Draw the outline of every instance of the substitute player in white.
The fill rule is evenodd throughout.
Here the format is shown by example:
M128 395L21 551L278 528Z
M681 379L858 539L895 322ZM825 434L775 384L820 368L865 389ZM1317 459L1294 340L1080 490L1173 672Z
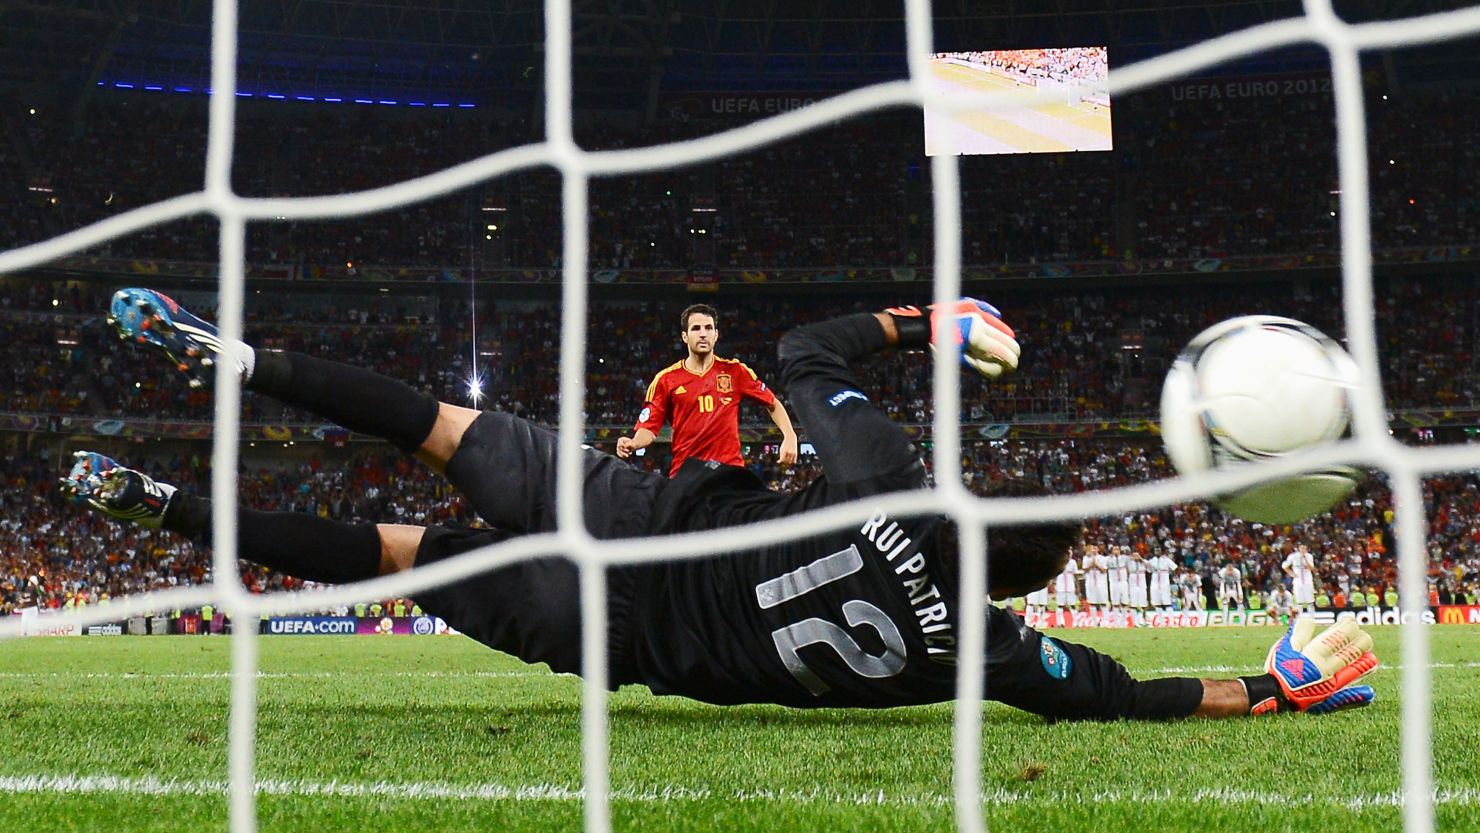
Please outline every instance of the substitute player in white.
M1091 545L1085 547L1084 580L1086 600L1091 607L1100 612L1106 612L1109 602L1108 581L1107 577L1110 565L1110 561L1108 557L1100 553L1098 547Z
M1302 611L1313 609L1315 596L1314 589L1315 564L1313 555L1306 544L1301 544L1282 562L1282 569L1291 580L1294 599L1297 608Z
M1206 610L1206 599L1203 592L1201 579L1196 571L1189 569L1180 574L1178 582L1182 595L1182 610Z
M1137 611L1144 611L1148 605L1148 587L1147 580L1148 570L1150 566L1147 561L1140 553L1133 550L1130 554L1130 560L1128 564L1129 600L1131 608Z
M1130 556L1127 547L1114 545L1111 549L1109 572L1109 599L1111 608L1117 610L1128 610L1130 606L1129 571Z
M1079 607L1078 580L1081 570L1076 560L1071 556L1067 561L1065 567L1053 582L1058 610L1071 610Z
M1221 610L1243 609L1244 605L1243 576L1242 571L1233 563L1229 562L1219 569L1216 575L1218 605Z
M1046 585L1026 595L1026 608L1029 615L1036 614L1040 615L1046 612L1050 601L1049 587Z
M1282 624L1295 615L1297 607L1295 596L1286 588L1282 585L1278 585L1269 595L1267 605L1270 624Z
M1164 611L1168 610L1173 606L1172 587L1172 577L1177 568L1174 561L1164 553L1160 553L1151 559L1149 563L1151 580L1150 593L1150 604L1152 608Z

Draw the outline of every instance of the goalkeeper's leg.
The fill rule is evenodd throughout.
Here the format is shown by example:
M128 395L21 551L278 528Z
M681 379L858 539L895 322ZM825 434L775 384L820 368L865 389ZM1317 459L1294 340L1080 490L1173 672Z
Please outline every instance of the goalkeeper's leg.
M502 529L479 529L340 522L304 513L238 509L238 555L244 559L299 578L326 583L349 583L407 570L511 539L515 533ZM458 632L531 663L548 663L556 672L581 672L581 614L578 567L565 558L529 559L416 593L416 601L430 614L442 618ZM171 489L161 528L190 537L200 545L211 545L212 500ZM608 667L614 683L633 679L623 664L622 626L634 593L632 571L608 570L608 609L611 652Z
M244 387L309 411L350 430L385 438L405 452L411 453L438 472L442 472L460 444L464 432L482 412L446 403L399 381L368 370L299 353L259 351L251 377L244 381Z
M258 351L244 343L223 339L214 325L193 315L168 296L147 288L128 288L114 294L107 320L122 339L162 353L186 375L193 387L204 383L204 369L213 366L216 358L228 355L242 376L244 387L309 411L350 430L387 439L406 453L413 453L440 473L457 449L464 432L480 412L444 403L397 380L359 368L298 353Z
M386 438L436 471L445 474L486 521L515 533L534 533L554 530L557 434L509 414L479 411L442 402L397 380L366 370L293 352L258 353L255 370L246 387L308 410L347 428ZM582 453L585 523L592 534L603 539L641 534L645 528L660 476L629 467L611 456L588 449Z
M256 369L246 387L308 410L347 428L384 437L444 475L468 498L478 515L490 523L516 533L533 533L555 530L556 434L517 417L499 412L484 412L441 402L394 379L356 367L291 352L261 353L256 358ZM610 456L589 449L582 452L585 521L592 534L603 539L643 534L661 476L635 469Z
M238 550L241 557L297 577L320 582L341 583L362 580L409 567L420 536L419 527L377 527L368 523L348 524L304 513L269 512L238 508ZM207 547L212 543L212 500L191 495L95 452L78 451L74 458L76 462L60 487L75 502L121 523L179 533Z
M469 498L479 516L515 534L554 530L555 434L505 414L487 413L446 403L392 378L357 367L299 353L259 351L244 343L223 340L213 325L194 316L170 298L152 290L137 288L117 292L108 320L123 339L163 353L195 383L203 379L202 368L219 356L230 356L243 377L243 387L306 410L353 431L381 437L443 474ZM619 465L615 459L589 450L584 459L587 526L595 536L607 538L639 534L646 524L659 477ZM464 451L464 440L474 436L473 449ZM901 433L898 444L911 448Z

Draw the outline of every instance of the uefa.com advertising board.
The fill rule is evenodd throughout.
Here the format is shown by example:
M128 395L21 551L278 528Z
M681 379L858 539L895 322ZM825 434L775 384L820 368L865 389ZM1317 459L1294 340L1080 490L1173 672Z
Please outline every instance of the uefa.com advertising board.
M59 613L29 608L17 612L22 624L22 635L29 636L210 635L231 633L234 627L225 617L217 617L208 625L195 615L173 618L162 616L132 617L122 621L80 626ZM355 635L365 636L386 635L429 636L459 634L439 617L422 615L397 617L367 617L316 615L299 615L252 620L261 634L295 636Z

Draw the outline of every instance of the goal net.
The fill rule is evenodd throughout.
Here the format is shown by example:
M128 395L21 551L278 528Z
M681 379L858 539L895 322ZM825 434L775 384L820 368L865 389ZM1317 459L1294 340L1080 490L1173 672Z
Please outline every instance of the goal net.
M717 135L670 145L602 152L584 152L572 139L571 0L546 0L544 142L495 153L421 178L358 193L312 198L242 198L230 186L236 99L237 8L233 0L215 0L209 132L204 187L199 191L138 209L40 243L0 253L0 273L11 273L162 223L198 214L215 215L220 225L219 327L228 340L243 335L245 223L348 217L410 204L523 169L550 165L563 176L562 309L570 326L561 327L558 495L558 529L404 574L317 593L309 601L290 594L251 595L237 578L235 501L241 388L233 372L217 376L211 492L221 498L214 505L214 583L70 614L79 625L114 620L163 605L192 606L211 601L234 621L352 602L372 596L409 595L521 559L561 552L578 561L582 574L584 670L582 711L584 827L593 833L610 830L605 565L691 556L689 541L674 539L595 541L582 524L581 466L588 282L587 188L592 176L664 170L710 160L797 135L873 110L912 104L955 113L988 105L1014 107L1010 96L938 94L928 83L933 31L928 0L905 2L909 79L871 86ZM1407 450L1390 437L1382 398L1373 318L1367 151L1359 56L1365 50L1420 44L1480 32L1480 8L1370 25L1349 25L1337 17L1328 0L1307 0L1305 14L1235 33L1115 71L1107 92L1117 96L1247 55L1303 43L1315 43L1330 53L1337 115L1341 234L1346 332L1364 384L1355 394L1354 440L1297 463L1276 462L1252 472L1221 473L1063 499L981 500L961 486L959 366L947 350L934 360L934 492L894 495L867 507L848 505L747 530L749 542L789 540L867 520L874 510L947 514L960 525L964 553L985 553L984 525L1010 521L1080 519L1193 499L1312 466L1361 463L1388 473L1396 502L1401 608L1413 614L1427 608L1422 476L1480 468L1480 449ZM1416 614L1402 632L1402 678L1404 825L1408 833L1433 831L1428 634ZM252 628L233 632L229 767L231 831L249 833L257 828L255 757L258 635ZM982 663L961 662L954 716L954 808L960 831L983 831L980 703L987 684ZM946 152L931 159L934 217L934 301L947 303L961 295L959 157ZM961 564L959 655L985 654L985 559L968 556ZM0 622L0 636L16 635L20 622Z

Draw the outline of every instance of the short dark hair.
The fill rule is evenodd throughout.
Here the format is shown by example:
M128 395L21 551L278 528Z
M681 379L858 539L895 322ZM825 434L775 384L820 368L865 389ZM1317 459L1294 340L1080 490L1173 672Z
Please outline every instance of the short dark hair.
M681 314L680 323L682 332L687 330L691 316L695 314L700 314L708 316L714 321L717 330L719 326L719 314L716 308L710 305L701 303L691 305L685 308Z
M1023 524L993 524L987 529L988 588L1007 588L1022 594L1046 587L1063 569L1069 557L1069 552L1082 538L1082 524L1078 521ZM1009 477L972 490L984 497L1040 497L1050 493L1036 482ZM940 553L948 556L960 549L958 532L954 523L948 522L941 527Z

